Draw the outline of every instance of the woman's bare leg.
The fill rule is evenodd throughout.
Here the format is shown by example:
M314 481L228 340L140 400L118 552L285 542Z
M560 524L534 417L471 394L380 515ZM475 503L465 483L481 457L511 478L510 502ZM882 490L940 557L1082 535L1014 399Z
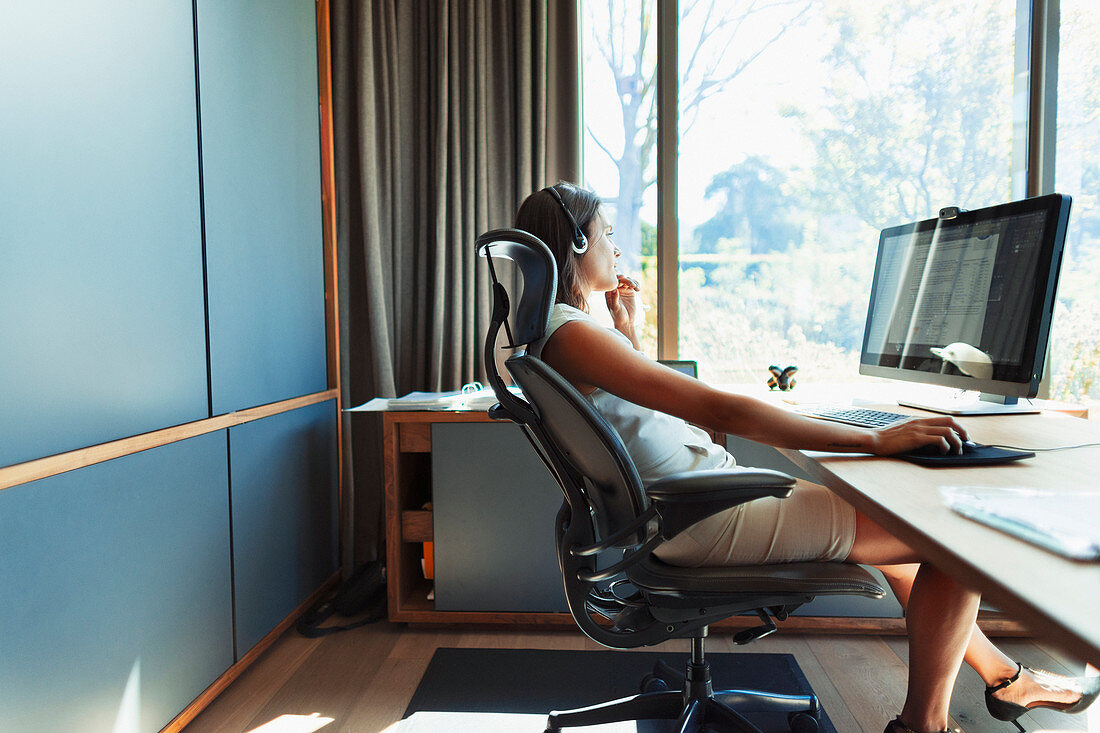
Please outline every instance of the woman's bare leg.
M986 684L990 686L1012 677L1017 671L1017 664L989 640L975 624L963 660L976 671ZM916 564L876 566L883 574L903 609L907 608L910 590L918 568Z
M992 643L978 627L973 624L963 658L979 675L988 687L1011 678L1018 670L1017 663ZM1017 682L993 694L998 698L1026 706L1030 703L1041 701L1072 703L1080 698L1080 691L1071 686L1059 687L1050 684L1050 678L1040 679L1025 669ZM869 563L880 569L902 607L908 611L910 595L920 564L912 562L906 562L899 564L887 564ZM870 519L857 514L857 538L861 533L869 546L876 546L902 555L909 550L900 542L900 548L892 548L893 538Z
M928 563L920 563L908 592L906 622L910 646L909 678L906 700L901 712L903 723L918 731L943 731L947 728L949 703L955 680L974 627L980 596ZM910 548L862 515L857 513L857 532L848 561L873 565L892 565L917 562L918 558Z
M988 686L993 686L1014 676L1018 670L1017 663L991 642L975 624L963 660L974 669ZM1019 679L1009 687L994 693L996 697L1022 705L1037 701L1073 703L1080 697L1080 692L1072 687L1044 687L1036 676L1025 669ZM903 608L907 608L909 595L918 568L917 564L878 566ZM1049 678L1043 678L1049 683Z

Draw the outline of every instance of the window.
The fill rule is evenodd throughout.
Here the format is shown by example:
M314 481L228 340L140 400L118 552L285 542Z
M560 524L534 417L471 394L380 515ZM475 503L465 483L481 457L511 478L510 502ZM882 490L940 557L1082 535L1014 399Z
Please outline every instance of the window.
M637 278L642 286L645 320L639 338L646 354L657 357L656 266L656 225L657 39L656 34L657 0L595 0L583 2L582 25L584 138L583 151L583 184L600 194L614 227L614 243L623 251L619 271ZM589 309L600 320L606 313L606 309L594 302Z
M1051 366L1051 394L1052 398L1084 403L1091 394L1100 394L1100 293L1097 286L1100 281L1100 8L1094 0L1062 0L1060 10L1057 92L1057 118L1055 189L1073 196L1072 207L1053 326Z
M680 22L681 107L679 149L680 354L699 360L713 382L754 383L766 378L768 364L799 364L803 379L850 382L856 374L879 229L928 217L947 204L975 208L1011 198L1014 0L979 0L964 7L951 0L852 0L827 2L776 0L770 3L722 4L722 13L697 2Z
M760 0L754 3L678 0L678 43L677 310L678 356L698 360L702 378L715 383L756 384L766 380L768 364L799 364L801 379L820 383L858 381L858 359L879 229L932 216L944 205L978 208L1027 195L1028 130L1042 111L1029 106L1029 17L1029 3L1012 0L829 0ZM584 0L585 182L609 201L626 272L640 272L650 305L656 298L656 188L669 182L656 183L656 21L658 0ZM1057 190L1074 196L1071 232L1053 343L1051 397L1083 400L1100 365L1100 297L1091 293L1100 275L1100 117L1100 13L1092 0L1062 0L1057 111ZM658 315L652 306L646 314L645 348L655 353Z

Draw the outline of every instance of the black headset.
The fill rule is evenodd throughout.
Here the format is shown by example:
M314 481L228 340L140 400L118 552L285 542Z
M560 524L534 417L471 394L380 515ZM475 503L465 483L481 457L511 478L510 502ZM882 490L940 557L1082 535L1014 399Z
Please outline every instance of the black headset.
M589 244L587 238L564 202L560 194L554 186L543 189L548 191L562 209L572 228L572 249L575 255L581 255L588 251Z

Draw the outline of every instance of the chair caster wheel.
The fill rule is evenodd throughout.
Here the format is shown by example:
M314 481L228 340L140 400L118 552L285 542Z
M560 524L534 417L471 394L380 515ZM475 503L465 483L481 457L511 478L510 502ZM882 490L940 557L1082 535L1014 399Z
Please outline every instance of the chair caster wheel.
M667 682L659 676L655 674L647 674L642 680L640 684L640 689L641 693L660 692L667 691L671 689Z
M819 729L819 723L811 714L799 712L800 713L793 713L788 716L788 723L791 733L818 733Z

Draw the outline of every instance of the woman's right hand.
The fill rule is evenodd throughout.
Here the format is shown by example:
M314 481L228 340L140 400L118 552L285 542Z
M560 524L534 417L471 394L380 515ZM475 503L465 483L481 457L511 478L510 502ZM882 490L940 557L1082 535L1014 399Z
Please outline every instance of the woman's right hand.
M914 418L874 430L873 453L877 455L891 455L929 445L936 445L945 453L962 453L962 442L969 439L965 429L952 417Z
M641 306L640 287L634 279L618 274L618 283L616 288L605 293L605 299L608 310L612 316L614 327L629 338L635 349L642 350L635 329L635 320L637 311Z
M617 329L621 330L626 327L632 327L635 321L635 316L641 299L638 294L640 287L634 279L618 274L618 283L616 288L605 293L605 300L614 324Z

